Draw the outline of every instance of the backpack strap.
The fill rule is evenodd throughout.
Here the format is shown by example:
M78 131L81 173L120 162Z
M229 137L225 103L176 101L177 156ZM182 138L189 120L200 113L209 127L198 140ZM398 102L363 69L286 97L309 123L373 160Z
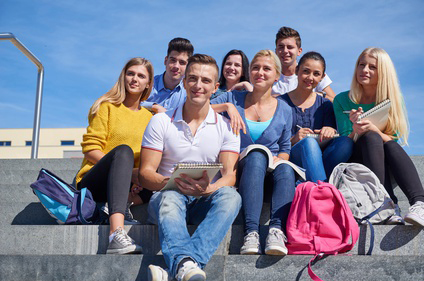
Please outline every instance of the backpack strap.
M370 246L368 252L367 251L366 255L371 255L374 247L375 234L373 225L372 224L367 217L369 216L365 217L361 220L360 219L360 224L363 224L365 222L369 225L370 229L370 235L371 233L370 242Z
M312 263L313 263L319 260L324 257L324 253L321 253L317 254L309 261L308 266L308 273L310 277L313 281L323 281L320 277L313 272L312 267Z
M92 223L87 221L83 216L82 212L84 201L86 196L87 188L82 188L80 191L79 197L77 199L77 209L79 218L82 224L92 224Z

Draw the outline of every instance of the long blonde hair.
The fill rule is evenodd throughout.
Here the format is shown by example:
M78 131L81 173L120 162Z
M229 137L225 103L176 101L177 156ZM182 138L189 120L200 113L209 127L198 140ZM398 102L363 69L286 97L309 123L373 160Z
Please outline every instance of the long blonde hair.
M407 144L409 133L409 126L405 104L394 65L386 51L380 48L371 47L364 50L360 55L356 63L353 77L349 94L349 97L353 102L358 104L363 93L363 86L359 84L356 78L356 73L359 62L362 56L366 54L376 59L377 61L377 69L378 79L376 93L376 104L390 98L391 106L389 113L388 123L384 131L385 134L391 135L395 135L403 144Z
M136 57L131 59L126 63L119 76L118 80L112 88L105 94L95 101L90 110L89 116L95 115L99 108L102 103L107 101L113 104L119 105L124 101L126 96L125 79L126 71L131 67L135 65L141 65L145 66L148 72L149 76L149 87L144 90L140 98L140 102L146 100L149 96L151 92L153 86L153 82L154 74L153 66L149 60L140 57Z

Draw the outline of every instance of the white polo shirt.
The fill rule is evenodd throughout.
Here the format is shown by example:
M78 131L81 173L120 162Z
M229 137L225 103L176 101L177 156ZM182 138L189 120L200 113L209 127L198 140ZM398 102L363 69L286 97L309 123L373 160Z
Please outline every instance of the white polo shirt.
M274 84L272 88L272 94L275 95L277 94L282 95L293 90L297 88L298 82L298 78L296 74L290 76L286 76L282 74L281 73L280 79L275 83ZM319 82L317 86L314 90L318 92L322 92L325 88L331 84L332 82L328 75L325 75L321 82Z
M150 121L144 133L142 144L142 148L156 150L162 152L162 158L158 169L158 173L168 178L172 173L176 164L180 162L218 162L220 152L228 152L239 153L240 147L240 138L233 133L228 119L214 112L210 105L207 116L197 130L195 135L193 136L187 123L183 120L182 113L184 104L176 109L154 115Z

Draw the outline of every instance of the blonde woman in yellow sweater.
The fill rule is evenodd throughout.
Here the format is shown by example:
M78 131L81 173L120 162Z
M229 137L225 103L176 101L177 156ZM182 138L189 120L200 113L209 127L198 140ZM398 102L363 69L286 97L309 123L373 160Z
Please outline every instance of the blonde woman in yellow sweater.
M130 192L130 186L139 187L138 172L140 150L144 131L153 114L140 106L140 102L145 100L149 97L153 84L153 67L149 60L142 58L130 59L122 70L118 80L111 90L97 100L90 109L89 116L89 126L81 144L84 155L82 166L76 177L77 187L81 188L86 187L90 190L96 202L108 202L110 228L108 254L141 253L141 247L134 242L124 230L124 217L129 201L135 200L134 192ZM140 197L137 202L141 203Z

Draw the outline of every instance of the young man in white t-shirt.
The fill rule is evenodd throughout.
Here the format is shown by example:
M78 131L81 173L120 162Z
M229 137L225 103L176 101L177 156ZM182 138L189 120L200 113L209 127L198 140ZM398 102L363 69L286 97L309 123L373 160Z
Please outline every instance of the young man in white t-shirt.
M187 95L187 100L183 105L173 110L155 115L151 120L144 133L142 146L139 178L143 187L157 192L164 187L173 171L174 165L180 162L222 162L221 176L215 181L210 181L205 170L202 178L197 180L181 175L181 179L174 179L180 191L169 190L154 193L149 204L149 218L157 224L164 258L169 270L165 270L158 266L150 265L148 270L149 280L156 281L167 281L171 276L180 281L207 280L203 269L218 247L237 215L241 206L241 197L233 187L236 180L236 168L240 146L240 138L232 132L229 120L213 111L210 105L210 97L218 88L218 68L214 59L206 55L197 54L189 58L184 80L184 85ZM190 236L187 229L186 222L198 225L197 230Z
M276 48L275 50L282 64L282 73L279 80L274 84L272 89L274 95L281 95L293 90L297 87L298 81L297 76L295 72L297 64L297 57L301 55L302 51L301 44L301 39L299 33L295 30L289 27L281 27L276 35ZM332 101L335 96L335 92L331 89L330 85L333 81L326 75L314 90L318 92L322 92L324 96Z

